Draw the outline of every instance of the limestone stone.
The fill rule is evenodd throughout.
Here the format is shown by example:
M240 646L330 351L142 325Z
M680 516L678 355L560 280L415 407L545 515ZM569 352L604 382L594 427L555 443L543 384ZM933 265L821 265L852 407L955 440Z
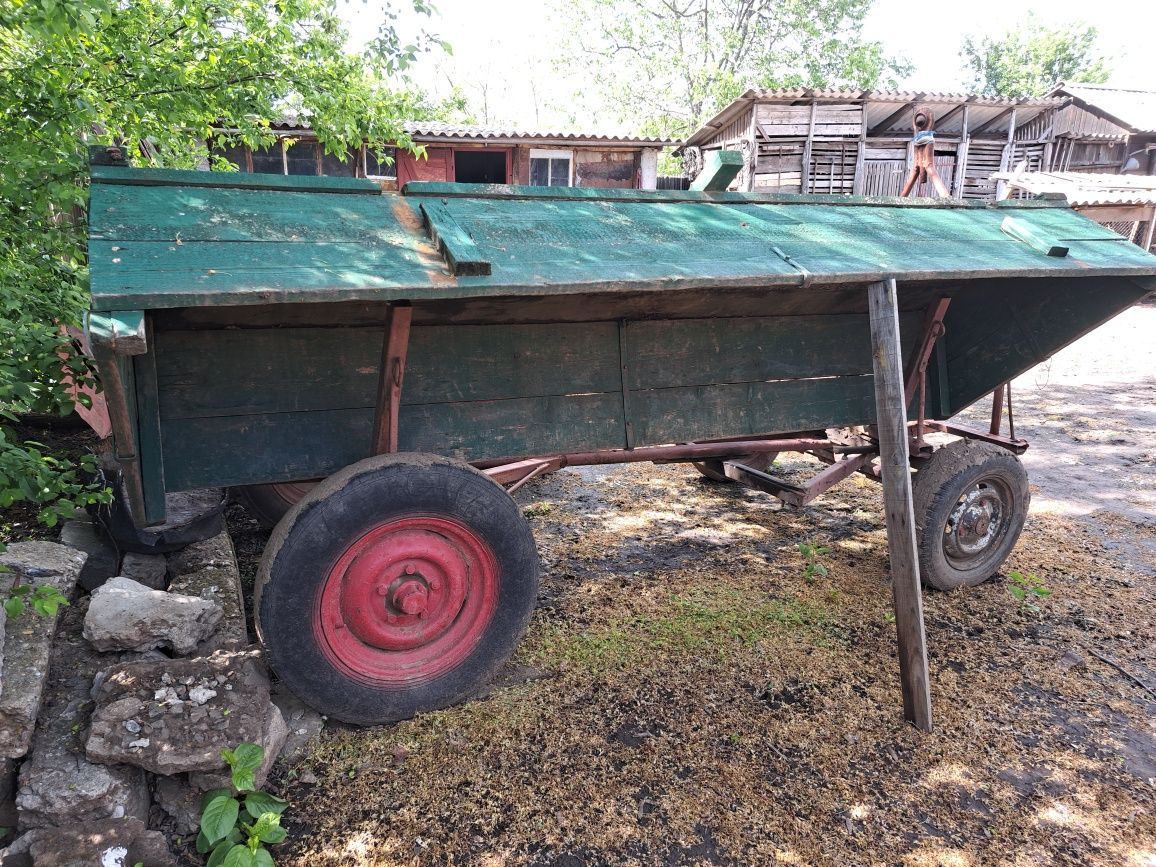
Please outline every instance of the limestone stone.
M0 851L0 863L7 867L129 867L138 863L153 867L177 867L178 863L171 853L163 834L146 829L144 822L136 818L103 820L67 828L38 829L30 831L19 838L8 848Z
M32 741L30 754L21 766L16 800L18 827L23 830L41 827L69 827L76 824L108 818L148 817L149 795L144 772L139 768L123 765L97 765L85 758L83 734L88 725L90 708L89 688L94 674L101 666L128 658L124 653L111 660L96 653L79 635L87 600L82 599L63 613L41 712Z
M116 575L120 560L120 556L114 543L100 525L96 523L84 512L78 510L76 518L65 522L62 526L60 537L62 543L89 555L79 575L79 583L86 591L91 591L102 584L109 578Z
M168 566L166 556L158 554L145 554L134 552L129 552L124 554L119 575L129 578L154 590L167 590L167 572Z
M19 758L27 752L41 703L60 611L50 617L42 617L27 610L22 616L6 624L3 647L2 690L0 694L0 757ZM6 568L3 579L5 588L18 584L53 586L67 598L73 594L87 555L71 547L50 542L34 541L11 543L0 557L0 565Z
M83 635L98 651L131 650L142 651L167 646L180 655L191 653L199 643L212 634L223 615L221 605L200 597L155 590L126 577L114 577L94 591L84 623Z
M207 655L218 649L238 650L249 644L240 576L234 549L227 531L193 544L169 556L169 591L202 598L220 605L224 613L217 630L197 646L195 655Z
M90 760L103 763L125 762L165 776L185 772L210 772L225 769L220 750L245 742L261 742L269 724L269 686L256 652L218 652L209 657L130 663L113 667L96 690L96 703L85 752ZM190 689L209 688L217 693L200 706L188 700ZM124 725L131 720L139 725L139 731L132 731Z
M270 702L268 707L265 727L259 739L255 740L264 750L264 761L255 773L255 788L262 788L286 741L289 732L280 710L276 705ZM203 792L219 788L232 788L230 771L226 770L218 773L189 773L189 782L196 789Z
M290 692L280 683L272 688L272 700L279 708L286 724L288 731L287 739L280 752L278 760L286 765L292 765L307 757L312 746L319 737L325 723L322 715L307 705Z

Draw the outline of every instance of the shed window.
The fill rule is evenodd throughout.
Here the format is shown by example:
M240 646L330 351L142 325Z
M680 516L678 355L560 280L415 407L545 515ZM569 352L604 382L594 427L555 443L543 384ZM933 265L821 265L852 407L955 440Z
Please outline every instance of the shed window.
M568 150L545 150L535 149L530 151L530 166L529 181L531 185L548 186L570 186L572 182L572 170L573 152Z

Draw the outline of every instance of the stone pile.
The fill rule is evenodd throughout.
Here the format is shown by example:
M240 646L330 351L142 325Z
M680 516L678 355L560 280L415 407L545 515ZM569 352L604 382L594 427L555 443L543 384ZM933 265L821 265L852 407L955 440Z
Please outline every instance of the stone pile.
M269 683L257 650L250 649L236 558L227 532L169 554L126 554L109 569L108 551L98 552L98 569L84 571L89 552L51 543L16 543L0 559L9 571L0 573L0 592L15 583L51 584L71 598L78 583L91 583L91 596L81 596L49 622L29 615L0 629L4 652L0 667L0 757L0 824L15 824L22 834L0 856L5 867L142 862L152 867L175 864L159 826L181 835L196 831L202 793L231 785L221 751L246 741L263 745L267 761L257 774L260 787L288 737L299 752L321 728L321 717L289 696L271 700ZM100 538L90 526L73 527L64 535L98 551ZM11 792L15 761L25 755L15 790L15 813L4 816L5 785ZM278 703L292 716L289 727Z

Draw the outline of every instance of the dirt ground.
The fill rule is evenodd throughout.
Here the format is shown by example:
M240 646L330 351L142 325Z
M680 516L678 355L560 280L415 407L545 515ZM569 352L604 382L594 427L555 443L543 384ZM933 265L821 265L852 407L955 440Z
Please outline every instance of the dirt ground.
M1033 477L1033 505L1027 528L1005 569L1038 576L1052 593L1033 611L1013 598L1002 576L974 589L925 595L936 732L922 735L902 720L879 487L852 479L801 511L782 507L764 495L705 481L683 465L568 470L530 484L516 495L536 531L544 567L538 610L506 681L481 700L389 727L364 730L330 728L313 754L274 782L291 802L290 837L277 862L296 865L527 864L567 867L620 864L979 865L1156 865L1156 433L1156 308L1135 308L1013 385L1018 432L1034 442L1024 459ZM800 542L826 545L828 577L804 580ZM241 547L255 553L262 536L243 529ZM802 460L784 463L787 471L812 469Z

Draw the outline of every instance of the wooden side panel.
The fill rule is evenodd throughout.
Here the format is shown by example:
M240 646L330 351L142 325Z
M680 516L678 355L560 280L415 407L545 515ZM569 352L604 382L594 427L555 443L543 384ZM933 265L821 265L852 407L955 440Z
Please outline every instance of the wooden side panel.
M1153 285L1153 279L1086 278L985 281L969 287L969 291L956 296L945 320L945 348L950 414L955 414L993 390L998 385L1026 371L1140 299Z
M636 445L650 445L705 438L792 431L868 423L874 419L872 376L864 375L823 379L803 379L645 390L630 393Z
M373 408L175 419L163 423L167 462L165 480L170 490L182 490L213 485L238 485L322 477L370 455L373 426ZM507 400L401 406L399 450L436 453L466 458L515 456L579 449L615 448L624 446L620 394L596 394Z
M402 149L398 149L396 156L397 180L399 190L412 181L453 181L453 150L448 148L427 147L425 158L419 158Z

